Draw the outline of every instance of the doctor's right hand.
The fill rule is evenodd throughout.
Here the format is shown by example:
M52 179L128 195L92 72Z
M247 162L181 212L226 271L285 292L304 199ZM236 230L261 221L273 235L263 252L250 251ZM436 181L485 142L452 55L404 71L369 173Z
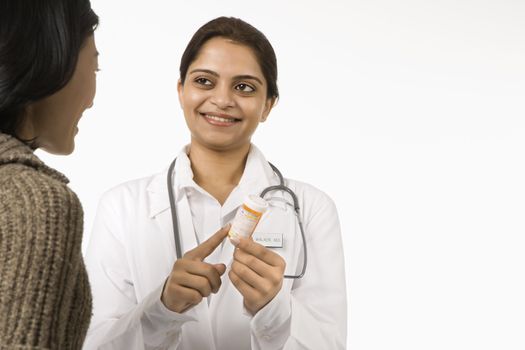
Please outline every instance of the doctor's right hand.
M221 284L221 278L227 267L223 264L209 264L202 261L214 251L227 235L229 231L230 225L227 225L218 231L207 240L195 248L185 253L182 258L177 259L167 280L163 289L161 300L166 307L174 312L181 313L187 310L191 307L200 303L203 298L208 296L212 293L217 293Z

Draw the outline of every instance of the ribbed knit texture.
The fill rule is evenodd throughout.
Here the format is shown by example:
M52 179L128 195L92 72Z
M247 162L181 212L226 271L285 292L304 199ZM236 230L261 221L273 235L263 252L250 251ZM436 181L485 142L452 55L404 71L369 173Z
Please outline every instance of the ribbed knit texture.
M86 271L81 253L81 244L83 229L83 212L78 198L67 185L68 181L64 175L48 167L36 157L28 146L7 135L0 133L0 349L81 349L88 327L91 315L92 299Z

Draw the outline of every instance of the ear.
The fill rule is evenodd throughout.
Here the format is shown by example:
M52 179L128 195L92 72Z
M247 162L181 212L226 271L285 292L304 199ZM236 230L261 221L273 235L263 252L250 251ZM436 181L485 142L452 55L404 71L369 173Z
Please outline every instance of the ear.
M178 97L181 108L184 108L183 103L183 85L181 81L181 79L179 79L177 85Z
M269 115L276 102L276 98L274 97L270 98L268 98L265 103L265 105L261 118L260 122L265 122Z

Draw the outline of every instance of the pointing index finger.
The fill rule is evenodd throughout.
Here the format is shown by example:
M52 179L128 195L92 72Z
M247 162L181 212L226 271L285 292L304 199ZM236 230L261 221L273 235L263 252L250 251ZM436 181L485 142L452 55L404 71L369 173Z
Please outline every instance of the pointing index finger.
M193 260L198 260L202 261L215 250L218 246L225 238L228 234L230 228L229 224L219 230L209 238L198 246L191 250L186 253L185 256L186 257Z

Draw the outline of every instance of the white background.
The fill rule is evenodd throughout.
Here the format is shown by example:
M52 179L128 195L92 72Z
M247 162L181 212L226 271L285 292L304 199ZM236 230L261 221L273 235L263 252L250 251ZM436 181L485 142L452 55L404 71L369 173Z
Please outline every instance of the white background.
M308 182L328 193L338 206L343 231L349 303L349 348L356 350L382 349L525 349L525 117L525 0L467 0L257 1L180 1L91 0L102 21L96 34L101 70L95 107L80 121L76 152L70 157L54 157L38 151L38 156L67 175L84 206L87 241L99 197L104 191L124 181L161 171L189 138L176 95L179 61L183 50L196 28L220 14L241 17L265 33L277 52L281 98L267 122L261 125L253 140L286 176Z

